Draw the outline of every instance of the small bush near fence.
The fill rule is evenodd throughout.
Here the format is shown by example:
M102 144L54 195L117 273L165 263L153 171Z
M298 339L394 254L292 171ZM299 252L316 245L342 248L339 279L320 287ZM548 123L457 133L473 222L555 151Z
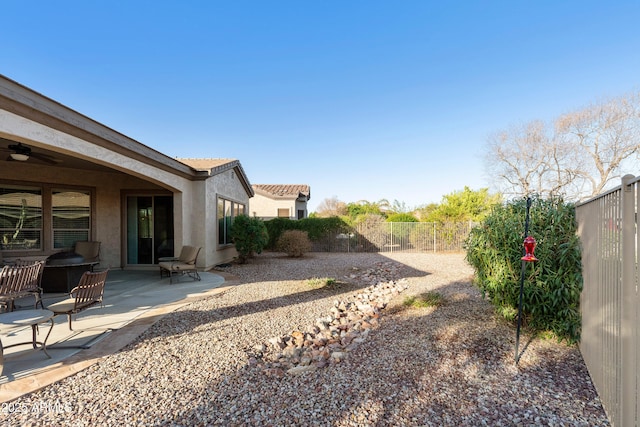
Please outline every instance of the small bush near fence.
M301 257L306 253L310 251L312 247L311 242L306 231L298 230L286 230L281 235L276 244L276 250L286 253L289 257Z
M572 343L580 340L581 320L579 304L582 287L581 258L579 241L576 232L575 207L558 199L545 200L534 197L531 207L529 232L537 241L535 252L538 261L525 264L523 304L523 313L526 324L536 330L553 332L559 339ZM495 208L482 224L472 229L466 244L467 259L476 271L476 284L491 301L499 313L509 320L515 320L518 306L523 251L524 227L526 212L526 200L518 200Z

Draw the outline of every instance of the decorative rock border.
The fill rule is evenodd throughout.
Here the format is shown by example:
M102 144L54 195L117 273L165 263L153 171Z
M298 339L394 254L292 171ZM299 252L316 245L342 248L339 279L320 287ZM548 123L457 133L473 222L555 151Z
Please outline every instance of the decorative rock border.
M268 342L254 347L249 359L249 366L258 366L266 375L281 377L287 374L295 375L316 370L340 362L360 343L364 341L371 330L378 327L382 311L390 300L408 287L407 278L396 281L383 282L370 286L355 296L354 301L335 301L328 316L317 319L316 323L305 331L296 330L285 336L270 338Z

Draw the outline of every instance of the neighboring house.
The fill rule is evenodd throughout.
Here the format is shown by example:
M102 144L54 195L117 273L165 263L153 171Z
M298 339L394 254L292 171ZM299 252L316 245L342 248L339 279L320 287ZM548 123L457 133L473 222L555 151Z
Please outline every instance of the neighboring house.
M259 217L266 220L276 217L281 217L293 219L300 219L308 217L307 203L310 199L310 187L307 185L283 184L256 184L252 186L255 194L250 203L250 212L252 216Z
M42 259L54 253L70 249L75 241L92 240L101 242L101 268L149 268L156 265L159 257L175 255L184 244L202 247L197 263L199 268L206 269L231 260L237 255L228 235L228 229L233 217L241 213L248 213L249 200L253 195L253 190L239 161L226 159L185 159L181 161L165 155L5 77L0 75L0 251L4 259ZM180 146L189 141L175 141Z

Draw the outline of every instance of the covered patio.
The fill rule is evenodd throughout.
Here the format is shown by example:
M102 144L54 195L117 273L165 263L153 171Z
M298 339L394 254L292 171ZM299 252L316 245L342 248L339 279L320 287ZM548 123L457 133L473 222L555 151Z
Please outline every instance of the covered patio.
M108 273L104 296L104 307L96 306L74 315L73 332L68 329L66 316L57 316L46 344L50 358L41 350L35 350L29 345L20 345L6 349L4 353L4 369L0 381L0 402L6 402L78 372L128 344L161 317L192 301L210 296L223 291L234 285L234 281L226 281L222 273L201 272L202 281L194 281L186 277L170 285L168 278L161 278L157 269L151 270L113 270ZM32 330L29 325L0 336L4 346L31 341ZM66 297L66 294L45 294L42 299L45 307ZM38 341L44 340L51 327L50 322L39 325ZM32 308L32 299L18 301L18 310Z

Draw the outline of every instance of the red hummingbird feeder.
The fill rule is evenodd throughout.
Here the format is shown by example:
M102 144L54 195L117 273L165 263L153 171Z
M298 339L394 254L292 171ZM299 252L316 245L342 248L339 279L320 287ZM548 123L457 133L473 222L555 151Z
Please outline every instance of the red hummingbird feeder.
M525 256L522 257L521 260L529 262L537 261L538 260L534 255L534 253L536 245L536 241L533 237L529 235L524 240Z

